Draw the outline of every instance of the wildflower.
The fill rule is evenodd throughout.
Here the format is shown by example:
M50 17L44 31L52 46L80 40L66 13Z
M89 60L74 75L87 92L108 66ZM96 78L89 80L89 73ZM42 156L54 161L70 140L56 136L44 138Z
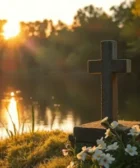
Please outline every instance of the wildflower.
M85 161L86 158L88 154L84 151L81 151L81 152L77 154L77 158L80 160Z
M136 149L137 151L137 147L133 146L132 147L129 143L125 149L126 152L130 154L128 155L135 156L133 155L138 155L138 151L137 153Z
M68 150L67 149L63 149L62 152L64 156L67 156L68 154Z
M118 122L117 121L113 121L111 124L111 128L114 129L118 126Z
M105 117L105 118L101 120L101 124L106 127L108 127L109 126L108 117Z
M109 168L109 165L116 159L114 158L108 153L106 154L102 154L102 156L99 162L100 167L101 166L104 166L104 168Z
M118 147L119 147L117 142L115 142L111 145L108 145L106 151L109 151L118 149Z
M82 146L82 151L86 151L87 152L89 148L90 148L92 147L88 147L84 146L83 148Z
M92 156L93 159L96 160L100 160L101 157L103 153L101 150L96 149L94 154Z
M137 136L140 134L140 129L138 125L134 125L130 130L128 134L128 135Z
M103 139L103 136L102 138L97 140L98 147L96 148L101 149L106 149L106 144Z
M77 158L80 160L83 160L84 161L88 155L88 153L93 153L95 151L96 147L88 147L84 146L83 148L82 146L82 151L81 152L77 154Z
M67 166L67 168L73 168L74 166L74 162L72 161L71 160L70 165Z
M88 149L88 153L92 153L96 150L96 146L92 146L94 147Z
M97 143L98 145L104 143L103 136L101 139L97 139Z
M138 131L136 132L140 132L140 129L139 125L135 125L131 127L134 128Z
M101 124L102 123L108 122L108 117L105 117L105 118L101 120Z
M136 131L138 136L140 133L140 129L139 125L135 125L131 127L133 128L131 129L135 129L135 133Z
M94 150L95 147L91 148L93 147L88 147L84 146L83 148L82 146L82 151L90 153L94 152L95 148Z
M111 135L111 131L110 128L108 128L105 133L106 136L104 137L106 138L110 136Z

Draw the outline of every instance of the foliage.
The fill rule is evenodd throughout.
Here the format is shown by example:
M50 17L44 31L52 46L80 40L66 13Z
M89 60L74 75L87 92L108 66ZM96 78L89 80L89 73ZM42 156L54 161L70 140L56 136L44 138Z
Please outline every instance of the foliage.
M39 167L41 168L46 166L52 168L54 164L55 166L56 160L57 160L59 164L59 168L63 168L68 162L71 158L66 159L63 163L62 160L63 159L61 150L64 146L64 145L67 141L68 136L66 133L59 131L54 131L48 132L42 131L44 132L24 133L24 134L3 140L0 141L0 167L7 168L16 168L14 167L20 168L24 168Z
M124 24L128 21L131 21L132 20L134 15L133 15L132 11L134 2L132 1L131 0L129 5L127 2L128 1L124 1L118 6L112 6L110 10L114 13L113 14L112 17L115 22L120 26L126 25Z
M137 16L140 16L140 0L135 0L134 3L134 7L132 11L133 14Z
M122 168L138 168L140 165L140 140L139 142L140 134L140 129L139 125L135 125L131 128L128 128L121 125L116 121L114 121L110 123L109 124L108 117L107 117L101 121L101 124L106 128L105 137L97 140L97 146L91 147L85 147L87 146L82 147L82 151L76 155L74 155L74 159L73 160L68 167L69 168L90 168L88 167L95 168L102 168L100 167L109 168L115 168L113 167ZM64 155L68 155L72 150L69 148L64 150Z

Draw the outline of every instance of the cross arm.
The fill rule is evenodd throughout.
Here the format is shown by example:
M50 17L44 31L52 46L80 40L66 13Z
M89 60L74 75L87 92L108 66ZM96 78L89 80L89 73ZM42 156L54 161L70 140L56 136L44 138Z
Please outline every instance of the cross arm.
M112 67L111 65L112 69L112 72L121 73L130 73L131 71L131 60L127 59L119 59L117 60L112 60Z
M111 67L110 72L115 73L130 73L131 71L131 60L127 59L116 59L115 61L115 59L111 61ZM87 65L88 69L87 68L88 72L88 73L95 74L99 74L104 73L102 72L106 70L105 69L103 70L102 68L103 62L100 58L99 60L89 60L88 63L88 67Z
M87 63L87 69L88 73L97 74L101 74L102 62L102 60L100 59L98 60L89 60Z

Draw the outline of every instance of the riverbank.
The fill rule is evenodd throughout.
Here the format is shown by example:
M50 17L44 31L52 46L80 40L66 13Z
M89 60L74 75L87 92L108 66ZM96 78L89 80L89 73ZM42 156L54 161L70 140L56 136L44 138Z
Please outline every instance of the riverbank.
M64 157L62 153L62 149L65 148L65 144L67 143L68 139L68 134L61 131L52 131L48 132L44 131L38 131L40 132L31 133L27 133L17 136L11 137L7 139L3 140L0 140L0 167L3 168L33 168L31 167L38 168L66 168L69 163L71 159L70 157Z

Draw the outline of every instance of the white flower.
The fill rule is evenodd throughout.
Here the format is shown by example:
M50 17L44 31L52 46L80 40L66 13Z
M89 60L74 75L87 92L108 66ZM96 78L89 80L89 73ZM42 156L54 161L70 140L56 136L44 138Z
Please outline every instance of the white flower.
M81 151L81 152L77 154L77 158L80 160L85 161L86 157L87 157L87 153L85 151Z
M86 145L85 147L84 145L82 148L82 151L86 151L87 149Z
M106 136L104 137L106 138L111 135L111 131L110 128L108 128L105 133Z
M88 147L84 146L83 148L82 146L82 151L81 152L77 154L77 158L80 160L83 160L83 162L86 158L88 154L86 153L93 153L95 151L96 147Z
M89 147L87 151L89 153L93 153L96 149L95 145L94 147Z
M136 149L137 151L137 147L133 146L132 147L129 143L125 149L126 152L130 154L128 155L135 156L133 155L138 155L138 151L137 153Z
M111 124L111 128L114 129L118 126L118 122L117 121L113 121Z
M128 135L137 136L140 134L140 129L138 125L134 125L130 130L128 134Z
M68 154L68 150L67 149L63 149L62 152L64 156L67 156Z
M101 120L101 124L102 123L108 122L108 117L105 117L105 118Z
M98 145L102 143L104 143L103 137L100 138L102 139L97 139L97 141L96 141Z
M98 147L96 148L101 149L106 149L106 144L103 139L103 136L102 138L97 140Z
M109 151L118 149L118 147L119 147L117 142L115 142L111 145L108 145L106 151Z
M82 151L86 152L91 153L95 151L96 147L88 147L84 146L83 148L82 146Z
M114 158L109 154L108 153L106 154L102 154L102 156L99 162L100 167L101 166L104 166L105 168L109 168L109 165L116 159Z
M72 161L71 160L70 165L67 166L67 168L73 168L74 166L74 162Z
M86 153L88 149L85 145L83 148L82 146L82 151L81 152L77 154L77 158L80 160L84 160L83 161L86 159L87 153Z
M100 160L101 157L103 153L101 150L96 149L94 154L92 156L93 159L96 160Z
M139 125L135 125L131 127L134 128L139 132L140 132L140 128Z

